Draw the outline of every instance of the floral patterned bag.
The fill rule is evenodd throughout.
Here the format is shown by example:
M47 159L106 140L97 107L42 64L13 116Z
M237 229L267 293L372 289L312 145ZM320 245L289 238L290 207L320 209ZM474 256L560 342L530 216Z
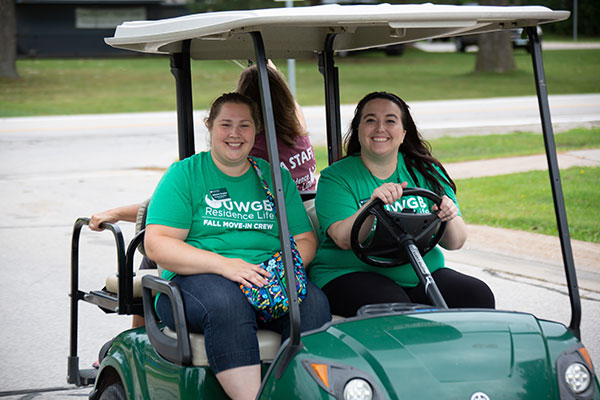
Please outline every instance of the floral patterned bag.
M259 319L265 322L281 317L287 314L289 310L289 301L286 291L285 272L283 261L282 252L278 251L272 257L260 264L261 267L272 274L267 283L261 288L254 286L250 288L240 284L240 288L245 295L250 304L257 310ZM298 251L295 241L290 234L290 240L291 248L294 264L294 270L299 303L306 297L306 286L307 280L302 260ZM266 195L274 210L276 210L273 197L259 167L254 159L249 156L249 160L256 172L264 188Z

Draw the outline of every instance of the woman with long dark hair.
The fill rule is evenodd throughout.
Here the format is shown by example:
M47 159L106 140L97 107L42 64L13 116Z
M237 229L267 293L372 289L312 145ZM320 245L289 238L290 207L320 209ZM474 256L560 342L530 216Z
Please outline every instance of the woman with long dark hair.
M462 247L468 235L455 195L456 186L442 165L432 154L428 145L419 134L406 103L396 95L385 92L373 92L364 97L358 104L345 140L346 156L321 172L315 203L320 226L320 245L308 275L328 295L332 313L344 316L353 316L362 305L393 302L430 303L410 264L389 268L380 268L367 265L355 256L350 247L350 232L356 217L371 200L379 198L391 209L399 211L406 207L418 213L434 212L448 224L439 244L446 249L454 250ZM484 282L445 267L443 252L437 246L423 256L449 307L472 307L493 308L495 304L493 293ZM443 199L439 207L418 196L402 197L402 192L407 186L425 188L438 194Z

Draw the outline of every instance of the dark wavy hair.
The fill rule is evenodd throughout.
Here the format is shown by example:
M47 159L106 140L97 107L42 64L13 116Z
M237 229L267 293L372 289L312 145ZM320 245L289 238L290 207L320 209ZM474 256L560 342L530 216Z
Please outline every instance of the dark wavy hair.
M255 102L250 98L239 93L233 92L225 93L213 101L208 116L204 119L205 124L210 131L214 122L214 121L220 112L223 105L227 103L244 104L249 107L254 124L257 131L261 128L261 120L258 108Z
M392 93L384 92L372 92L363 97L358 103L350 126L345 136L344 143L347 156L358 154L361 152L361 145L359 140L358 129L362 116L362 112L365 106L369 101L377 99L383 99L391 101L397 105L401 111L401 118L403 126L406 131L403 143L399 146L399 152L402 153L408 170L410 174L417 186L422 186L423 183L418 180L413 170L419 171L433 191L442 196L444 193L440 180L447 182L456 193L456 186L443 166L432 154L430 144L422 138L410 113L408 105L400 98ZM445 175L440 174L434 165L438 167Z
M273 68L267 67L269 83L271 93L272 103L276 133L279 138L289 146L293 148L296 146L296 137L307 135L296 115L296 104L293 96L282 74ZM254 65L245 69L241 74L238 83L236 91L253 99L259 107L261 118L262 113L258 71L257 66Z

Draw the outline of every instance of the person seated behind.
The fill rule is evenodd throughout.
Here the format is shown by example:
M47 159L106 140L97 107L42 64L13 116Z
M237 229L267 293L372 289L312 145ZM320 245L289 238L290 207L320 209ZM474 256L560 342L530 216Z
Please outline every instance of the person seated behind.
M96 231L103 231L101 224L105 222L110 223L116 223L120 221L137 222L138 214L141 210L142 204L146 207L147 203L139 203L119 207L101 212L93 214L88 225L91 230ZM147 269L157 269L157 264L151 260L144 254L143 255L139 268L140 270ZM132 328L137 328L145 325L144 319L143 315L134 314L132 317ZM93 366L97 366L95 362Z
M433 157L417 129L405 102L394 94L383 92L374 92L365 96L358 104L345 140L346 156L321 172L315 201L315 205L321 229L320 247L308 271L310 279L323 289L329 300L332 314L352 317L362 305L395 302L431 304L423 288L410 264L389 268L378 268L362 262L351 250L350 239L351 228L358 215L371 200L377 198L398 210L402 209L401 195L406 186L421 187L435 192L443 198L439 208L434 204L431 209L415 209L419 213L435 212L448 226L439 244L447 250L460 249L466 241L467 231L455 196L456 186L440 162ZM495 308L494 294L484 282L445 267L443 252L436 246L423 257L449 307L453 308L464 307Z
M197 154L174 164L167 170L154 192L148 210L145 245L148 256L164 268L162 277L176 283L181 288L188 326L191 332L204 333L209 365L226 392L233 399L254 399L260 387L261 377L259 352L256 332L259 327L279 331L283 342L289 335L289 314L264 324L257 319L257 314L240 289L240 285L263 287L270 274L258 265L280 250L279 229L274 213L267 205L266 194L258 175L248 158L260 122L255 105L251 99L237 93L221 95L213 104L205 122L211 137L211 150ZM314 258L317 242L297 189L288 171L282 168L282 176L289 227L304 263L308 263ZM307 295L299 305L303 331L316 329L331 319L327 298L313 283L307 281ZM174 330L172 310L168 297L159 294L156 304L157 312L164 323ZM261 170L270 170L269 163L254 158ZM265 174L266 180L271 188L271 174Z
M306 123L300 107L295 100L283 76L277 69L275 65L269 60L267 69L270 88L279 155L281 166L287 168L301 193L316 190L316 161L312 144L306 130ZM252 66L245 69L241 74L235 91L251 98L259 107L260 115L262 115L258 70L256 66ZM265 132L262 130L257 133L255 144L250 154L269 161Z

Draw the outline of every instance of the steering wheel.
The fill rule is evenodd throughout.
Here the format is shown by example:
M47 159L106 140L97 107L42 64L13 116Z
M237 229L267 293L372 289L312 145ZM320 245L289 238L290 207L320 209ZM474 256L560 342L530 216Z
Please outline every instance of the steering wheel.
M409 241L415 244L421 255L423 255L437 245L445 231L446 225L435 213L416 214L412 209L406 208L400 212L389 211L385 209L383 201L379 199L375 199L359 214L353 225L351 232L351 247L357 257L367 264L379 267L391 267L409 263L411 260L403 243ZM419 188L405 188L401 197L412 196L420 196L430 199L439 207L443 198L428 190ZM375 231L363 242L359 242L359 233L365 221L372 215L376 217Z

